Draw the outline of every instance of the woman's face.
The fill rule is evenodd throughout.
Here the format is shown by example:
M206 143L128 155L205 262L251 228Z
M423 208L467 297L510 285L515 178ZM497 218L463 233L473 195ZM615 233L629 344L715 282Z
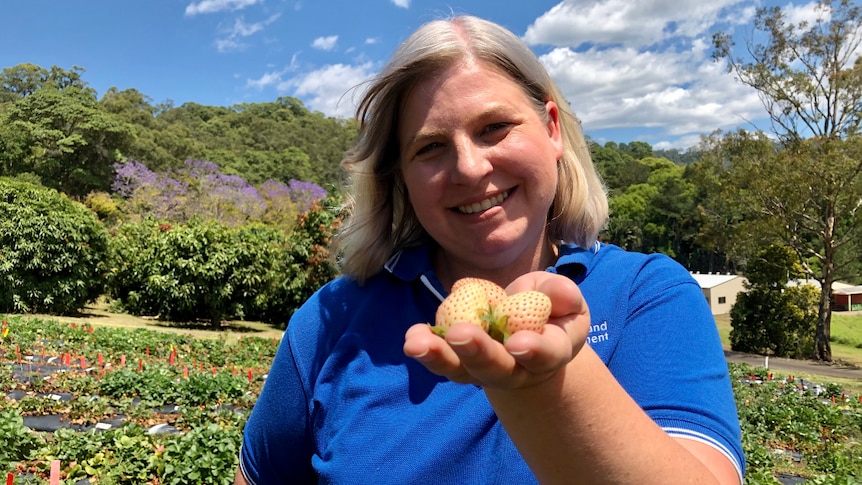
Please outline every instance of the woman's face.
M483 63L463 62L419 83L409 92L400 118L399 137L402 172L412 206L422 226L441 247L442 264L451 278L468 274L489 275L506 273L521 274L547 264L542 255L547 251L546 222L557 184L557 162L563 154L557 105L550 101L545 104L541 115L519 85L507 76Z

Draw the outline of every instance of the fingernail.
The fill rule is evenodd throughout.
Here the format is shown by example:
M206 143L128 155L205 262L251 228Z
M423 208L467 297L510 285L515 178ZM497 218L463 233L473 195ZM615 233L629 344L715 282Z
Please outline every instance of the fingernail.
M529 352L528 350L525 350L521 351L509 351L510 355L515 356L522 356L528 354Z
M448 343L452 346L463 346L468 344L472 342L473 341L472 337L462 341L451 341Z
M410 356L414 359L422 359L428 355L429 351L427 348L423 353L416 355L414 355Z

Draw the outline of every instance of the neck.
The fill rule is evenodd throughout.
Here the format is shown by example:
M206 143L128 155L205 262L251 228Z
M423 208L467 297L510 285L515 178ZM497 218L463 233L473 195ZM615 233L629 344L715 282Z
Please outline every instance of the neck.
M434 253L434 267L438 278L444 288L449 289L456 280L466 277L478 277L492 281L505 288L516 278L531 271L542 271L554 264L558 256L558 247L550 242L540 245L531 258L521 258L520 262L498 266L485 267L477 266L474 261L464 261L453 259L450 254L445 253L438 245Z

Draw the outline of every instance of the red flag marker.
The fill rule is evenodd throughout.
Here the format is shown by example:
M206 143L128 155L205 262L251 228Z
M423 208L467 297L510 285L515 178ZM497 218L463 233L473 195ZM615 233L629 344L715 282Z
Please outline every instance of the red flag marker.
M80 357L80 365L81 369L87 368L86 367L86 361L84 357Z
M14 475L11 473L7 473L6 484L7 485L13 485L14 481ZM4 324L5 326L5 322L4 320Z
M125 354L122 354L120 357L120 365L124 367L125 367L126 363L126 358Z
M169 357L169 363L171 366L175 365L175 353L171 353Z
M60 460L52 460L51 464L50 479L50 485L60 485Z
M249 383L252 383L253 381L253 375L251 370L249 370L248 373L248 377Z
M138 370L139 372L142 371L142 360L139 360Z
M98 364L101 368L104 364L103 354L98 352L97 358Z
M184 378L188 379L189 375L189 371L187 366L184 366L183 374Z

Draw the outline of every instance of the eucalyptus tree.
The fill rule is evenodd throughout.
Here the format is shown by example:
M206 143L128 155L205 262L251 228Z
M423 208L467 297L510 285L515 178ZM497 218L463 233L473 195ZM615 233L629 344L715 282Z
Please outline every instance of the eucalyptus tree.
M783 149L755 163L736 167L753 171L736 175L737 179L759 177L756 192L748 191L747 201L755 204L752 213L776 222L774 232L766 237L777 237L797 253L807 272L819 281L822 287L816 328L814 358L832 361L830 341L831 313L831 285L842 273L836 262L846 260L839 255L860 233L860 205L862 201L862 159L859 148L859 130L862 119L862 62L859 57L862 40L862 8L849 0L821 0L813 6L809 20L792 21L789 13L780 7L759 8L756 12L753 35L748 35L743 54L737 54L732 34L721 32L714 35L714 60L725 63L737 80L757 91Z

